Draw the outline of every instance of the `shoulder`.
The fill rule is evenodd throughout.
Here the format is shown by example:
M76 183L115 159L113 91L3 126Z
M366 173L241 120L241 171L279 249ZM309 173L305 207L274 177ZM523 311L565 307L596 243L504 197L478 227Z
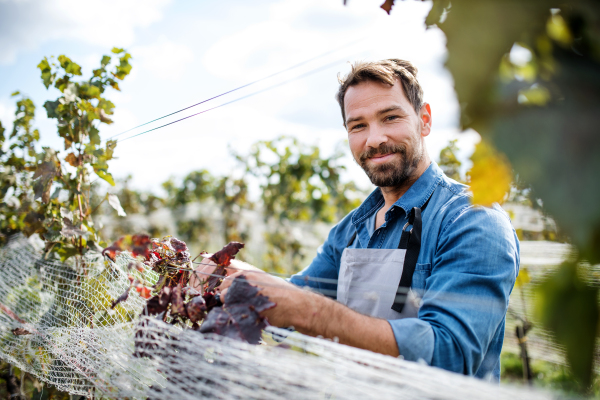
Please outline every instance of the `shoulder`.
M469 186L442 175L439 181L438 190L436 190L438 207L436 214L442 219L442 232L447 229L452 225L457 223L482 224L490 228L496 229L500 228L512 231L512 226L509 215L505 212L499 204L495 203L489 207L480 206L472 204L472 196L469 191Z

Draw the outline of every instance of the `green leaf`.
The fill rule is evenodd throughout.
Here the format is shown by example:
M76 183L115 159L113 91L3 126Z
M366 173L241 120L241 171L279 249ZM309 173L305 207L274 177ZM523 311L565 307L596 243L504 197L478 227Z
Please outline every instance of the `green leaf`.
M60 118L56 111L58 106L60 105L60 103L57 99L56 101L46 101L44 104L44 108L46 109L48 118L52 118L50 119L56 118L56 119Z
M125 50L121 48L113 47L111 51L112 53L117 54L124 52Z
M67 74L76 75L82 75L81 72L81 68L78 64L74 63L71 59L63 55L59 55L58 60L62 68L64 69Z
M20 95L20 92L18 91L16 91L12 93L11 96L12 97L19 95Z
M112 175L104 170L100 170L100 169L97 170L95 169L96 174L102 179L109 183L111 186L115 186L114 177L113 179Z
M54 81L56 77L56 73L52 73L52 69L51 66L46 57L44 57L44 58L38 65L39 70L40 69L43 83L45 86L47 90L49 87Z
M426 27L430 27L439 23L442 16L445 10L449 8L450 4L450 0L434 0L432 7L425 21Z
M595 344L598 327L599 314L598 299L598 288L591 286L583 281L579 275L579 269L576 263L571 262L564 264L554 273L541 283L536 293L536 313L544 325L555 333L557 341L565 347L568 362L574 374L580 381L583 387L587 387L591 384L595 349Z
M101 60L101 67L104 68L110 63L111 59L111 57L106 55L104 55Z

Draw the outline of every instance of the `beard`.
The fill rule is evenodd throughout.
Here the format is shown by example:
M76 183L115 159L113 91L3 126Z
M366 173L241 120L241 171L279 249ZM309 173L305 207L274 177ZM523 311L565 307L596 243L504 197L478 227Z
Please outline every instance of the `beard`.
M374 185L380 187L398 187L402 186L410 179L417 167L423 155L422 147L420 142L416 141L412 147L413 151L409 151L405 145L391 145L383 144L377 148L372 148L360 154L358 158L358 162ZM375 156L385 154L400 154L399 160L393 160L387 163L379 165L368 165L367 160Z

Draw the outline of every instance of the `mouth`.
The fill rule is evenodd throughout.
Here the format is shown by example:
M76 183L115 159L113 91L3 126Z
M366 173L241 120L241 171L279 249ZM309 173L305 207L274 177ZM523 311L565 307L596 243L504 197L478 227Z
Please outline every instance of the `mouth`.
M395 153L389 153L385 154L379 154L369 158L370 161L375 163L378 164L384 163L388 161L392 158Z

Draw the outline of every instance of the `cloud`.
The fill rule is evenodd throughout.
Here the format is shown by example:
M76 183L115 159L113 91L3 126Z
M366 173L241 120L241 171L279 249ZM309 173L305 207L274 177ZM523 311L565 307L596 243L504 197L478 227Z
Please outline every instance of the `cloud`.
M13 64L19 53L27 49L34 49L47 42L63 39L74 40L105 47L116 46L128 46L133 43L136 29L147 26L161 19L163 10L172 0L88 0L0 0L0 64Z
M140 69L149 71L156 77L171 81L177 81L181 79L188 66L192 65L193 59L193 52L189 47L182 43L178 43L168 40L165 35L161 35L156 43L150 45L133 47L130 52L135 55L136 62L138 62Z

